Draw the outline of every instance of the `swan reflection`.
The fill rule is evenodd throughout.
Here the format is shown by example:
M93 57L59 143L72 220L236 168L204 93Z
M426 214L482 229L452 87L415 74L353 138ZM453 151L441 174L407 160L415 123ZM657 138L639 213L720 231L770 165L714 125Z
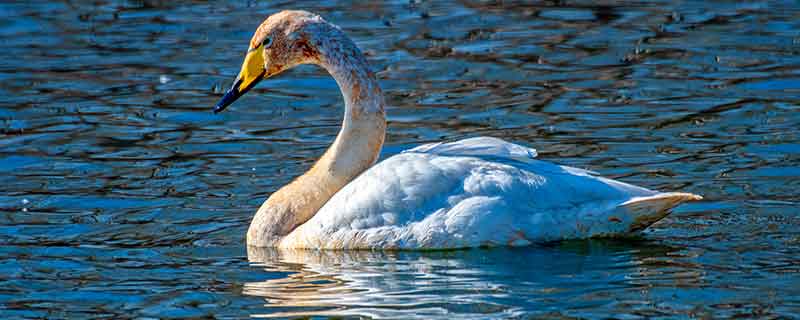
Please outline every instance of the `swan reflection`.
M650 269L664 267L663 257L678 249L646 243L619 243L611 241L581 241L561 244L556 247L503 248L429 252L327 251L248 247L248 257L252 264L280 277L244 284L244 294L265 298L267 311L253 317L342 316L364 316L374 318L412 317L427 318L459 318L520 316L534 310L558 312L558 301L590 298L600 304L612 304L619 298L602 291L617 290L647 300L648 275L659 273L660 282L670 277ZM696 273L688 278L702 276Z

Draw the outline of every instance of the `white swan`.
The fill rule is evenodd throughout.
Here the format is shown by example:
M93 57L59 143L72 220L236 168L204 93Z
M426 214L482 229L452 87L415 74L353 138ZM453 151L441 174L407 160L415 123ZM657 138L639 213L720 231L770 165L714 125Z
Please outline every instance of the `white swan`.
M315 64L327 70L336 80L344 97L345 109L342 127L334 142L310 170L271 195L256 213L247 233L247 245L261 247L349 249L433 249L507 245L518 246L544 241L630 234L643 229L668 214L670 209L682 202L702 198L690 193L663 193L596 176L591 172L536 160L536 150L492 138L482 137L447 143L423 145L394 156L373 166L380 153L385 133L384 100L375 76L358 48L340 29L314 14L303 11L283 11L268 17L255 32L240 73L232 87L215 107L215 112L221 111L260 81L300 64Z

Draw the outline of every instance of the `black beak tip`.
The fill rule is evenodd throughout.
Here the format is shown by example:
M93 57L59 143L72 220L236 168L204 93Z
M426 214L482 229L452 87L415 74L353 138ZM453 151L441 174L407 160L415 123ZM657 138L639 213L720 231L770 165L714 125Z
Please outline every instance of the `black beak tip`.
M263 71L260 75L246 87L240 91L239 89L242 81L238 76L237 79L232 86L215 106L213 110L214 114L221 112L225 109L235 101L247 92L259 82L263 79L264 75Z
M217 104L213 109L213 113L216 114L217 114L223 111L226 107L221 104Z
M215 106L213 109L213 113L216 114L224 110L242 95L236 88L236 85L234 87L227 91L225 95L221 99Z

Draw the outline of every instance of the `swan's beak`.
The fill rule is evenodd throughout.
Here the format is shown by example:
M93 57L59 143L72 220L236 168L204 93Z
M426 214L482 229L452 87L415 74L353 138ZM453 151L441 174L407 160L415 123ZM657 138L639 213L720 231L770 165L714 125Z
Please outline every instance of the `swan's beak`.
M247 54L241 70L239 74L231 87L213 109L214 113L219 113L256 85L259 81L263 79L265 74L263 51L260 46L249 50Z

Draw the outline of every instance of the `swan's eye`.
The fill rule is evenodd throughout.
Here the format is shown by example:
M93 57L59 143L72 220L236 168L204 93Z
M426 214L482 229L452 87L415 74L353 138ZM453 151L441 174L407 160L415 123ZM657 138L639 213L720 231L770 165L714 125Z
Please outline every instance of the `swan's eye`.
M262 45L265 49L268 48L269 48L272 43L272 41L271 37L267 37L262 41Z

